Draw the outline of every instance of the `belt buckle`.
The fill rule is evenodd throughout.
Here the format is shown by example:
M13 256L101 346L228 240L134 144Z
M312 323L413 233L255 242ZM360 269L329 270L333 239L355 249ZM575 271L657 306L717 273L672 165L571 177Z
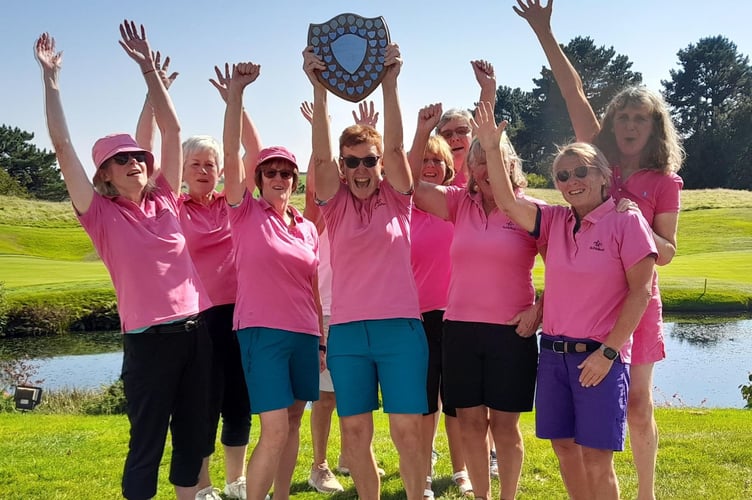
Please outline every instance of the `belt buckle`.
M190 319L186 321L185 320L184 327L185 331L189 331L193 330L196 326L198 322L196 319Z
M564 341L553 341L552 344L552 349L554 352L561 353L566 353L566 342Z

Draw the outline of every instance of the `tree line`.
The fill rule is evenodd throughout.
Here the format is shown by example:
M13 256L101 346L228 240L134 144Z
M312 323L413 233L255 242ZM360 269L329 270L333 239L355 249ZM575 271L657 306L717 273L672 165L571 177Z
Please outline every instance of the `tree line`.
M678 51L678 69L670 70L670 79L661 81L661 92L670 107L676 125L683 139L687 157L680 173L687 189L715 188L752 189L752 67L747 56L739 53L736 44L721 35L704 38ZM539 187L550 186L549 166L557 146L570 142L574 136L564 101L550 69L543 67L539 78L533 79L534 88L530 91L504 86L497 88L496 120L507 119L510 137L524 163L525 170L531 175L531 185ZM34 134L3 124L0 128L0 194L58 201L66 199L67 195L53 152L37 148L32 142ZM617 54L613 47L597 46L590 37L576 37L562 48L581 77L586 94L596 114L600 117L613 96L625 87L642 83L642 74L632 70L633 64L626 55Z

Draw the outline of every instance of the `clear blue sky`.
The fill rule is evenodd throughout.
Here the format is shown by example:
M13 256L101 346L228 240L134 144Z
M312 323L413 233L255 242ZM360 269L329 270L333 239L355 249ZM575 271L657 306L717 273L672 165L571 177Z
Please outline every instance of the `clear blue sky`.
M44 120L42 87L39 67L33 56L33 43L40 32L50 31L64 55L61 79L63 101L74 145L90 173L93 169L90 158L91 145L98 137L115 131L133 132L144 99L145 85L138 69L118 45L118 24L124 17L145 24L152 47L172 56L172 68L181 73L171 91L183 128L184 138L194 134L210 134L221 139L224 105L209 81L215 64L248 60L261 64L261 77L246 90L245 103L259 128L264 145L283 144L294 150L303 167L310 153L310 130L297 109L301 101L311 99L311 87L301 68L309 23L321 23L342 12L354 12L365 17L384 16L389 26L392 40L399 44L405 61L399 81L407 147L411 141L418 109L425 104L442 101L445 107L469 107L479 94L469 63L471 59L487 59L495 65L498 84L530 90L546 59L527 23L512 11L515 0L480 0L419 2L386 0L382 1L280 0L263 2L252 0L180 1L38 0L31 2L5 2L2 8L3 28L0 32L0 59L4 71L0 82L0 122L36 133L36 145L51 148ZM556 0L552 23L559 42L566 43L577 35L591 36L597 45L613 46L618 53L627 55L648 86L659 91L661 82L677 64L676 52L706 36L724 35L736 44L741 54L752 54L752 1L716 2L689 0ZM353 104L331 97L330 106L335 133L351 123ZM380 89L372 95L380 107Z

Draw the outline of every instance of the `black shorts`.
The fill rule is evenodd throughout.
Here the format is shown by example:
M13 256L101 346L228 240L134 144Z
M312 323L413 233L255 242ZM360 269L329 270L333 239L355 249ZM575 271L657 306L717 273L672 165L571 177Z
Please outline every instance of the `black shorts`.
M526 412L532 410L534 397L538 356L536 336L522 337L515 332L516 326L446 320L443 340L443 367L445 404L455 408L466 408L483 405L495 410L509 412Z
M443 384L442 380L443 376L442 343L444 325L443 318L444 310L433 310L421 314L428 345L428 366L427 381L428 415L432 414L438 411L440 398L443 403L442 408L445 415L456 417L456 410L448 406L444 400Z

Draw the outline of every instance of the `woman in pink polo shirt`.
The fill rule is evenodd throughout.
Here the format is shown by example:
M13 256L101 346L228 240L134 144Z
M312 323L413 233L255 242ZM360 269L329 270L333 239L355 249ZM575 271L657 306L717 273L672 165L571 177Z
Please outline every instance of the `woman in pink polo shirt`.
M54 39L45 33L36 41L36 56L42 67L48 129L74 208L110 274L115 288L124 339L123 379L130 425L130 443L123 474L122 489L124 498L144 500L157 494L157 477L169 426L171 430L173 451L170 466L170 481L174 484L178 499L193 499L206 443L196 437L208 434L207 402L208 356L211 346L207 332L197 314L209 304L205 292L186 249L185 239L178 218L178 199L182 168L179 122L163 83L156 70L144 29L126 21L120 27L122 48L138 65L145 78L151 105L161 132L161 168L156 167L153 155L141 147L127 134L110 135L96 141L92 154L96 169L92 185L72 145L62 107L58 81L62 54L55 51Z
M537 347L534 333L540 321L541 307L535 300L532 271L538 249L535 239L518 226L497 208L487 179L486 156L476 139L469 146L467 162L469 177L467 187L437 185L423 180L416 184L415 201L418 208L454 224L454 234L450 249L452 267L443 335L442 362L445 405L456 409L462 431L464 456L475 497L490 498L489 457L486 439L490 429L496 448L500 466L501 498L512 498L516 495L524 454L523 440L518 424L520 413L532 411L536 377ZM524 198L525 179L517 160L512 175L517 195ZM509 154L514 155L512 145L506 142Z
M240 158L243 90L259 76L260 67L252 63L237 63L233 68L228 87L223 137L225 161L225 197L230 207L230 223L236 260L238 286L234 322L238 337L252 412L260 417L260 436L247 467L247 499L262 500L274 482L274 497L283 500L289 497L290 484L298 453L300 421L307 401L316 401L319 396L319 371L325 367L325 338L321 336L322 319L318 288L318 233L314 224L306 219L289 202L298 182L298 167L294 155L282 147L267 147L259 152L254 172L246 174ZM259 189L260 198L252 197L254 186Z
M618 484L613 465L613 452L623 449L626 427L626 412L632 332L639 322L649 300L656 250L649 226L641 215L633 211L617 212L615 202L608 194L611 173L606 159L596 147L586 143L575 143L563 148L554 161L552 168L556 185L571 207L540 205L516 196L506 174L510 161L499 145L506 122L496 127L491 103L481 103L475 115L479 125L478 136L487 153L488 173L497 203L520 227L537 237L540 245L546 245L545 298L536 397L536 432L538 437L551 440L570 499L619 498Z
M670 263L676 252L678 219L683 181L676 173L680 168L683 160L683 151L666 105L660 95L643 87L634 87L623 90L611 100L600 124L586 97L580 77L561 49L551 30L552 0L544 8L537 2L521 2L516 12L527 20L540 41L566 103L577 140L594 143L603 151L613 170L611 194L617 201L625 198L634 202L650 225L659 254L656 264L660 266ZM658 443L658 432L653 409L653 364L665 358L665 347L662 325L662 307L657 272L653 279L651 300L641 321L634 333L628 415L630 441L638 478L638 500L650 500L655 497L654 488Z
M452 224L414 206L411 223L411 262L418 292L422 320L429 348L427 391L429 410L423 421L423 445L429 452L430 459L426 465L427 477L424 497L432 497L433 445L439 422L439 406L443 409L446 432L453 472L452 478L464 496L473 492L465 465L463 441L456 410L444 404L442 353L442 342L444 326L444 313L446 309L451 270L450 248L454 231ZM437 135L429 136L427 142L421 138L429 135L441 117L441 104L432 104L419 110L415 139L408 155L414 180L446 186L451 184L454 178L453 153L445 139ZM419 149L421 144L425 144L424 150Z
M380 487L379 477L371 449L373 430L372 411L378 409L378 390L380 386L384 411L389 414L390 432L400 457L400 473L409 500L420 500L423 493L425 454L420 445L421 418L427 409L426 390L427 351L425 335L420 321L418 297L410 261L410 218L413 183L403 144L403 129L397 89L397 79L402 63L397 45L389 44L384 56L385 75L381 84L384 102L384 138L371 126L351 125L340 136L339 160L332 155L327 105L327 91L316 75L327 67L309 46L304 51L304 69L313 86L313 156L316 163L316 199L323 213L331 244L332 304L327 362L332 374L342 432L343 455L361 498L378 499ZM382 179L382 167L389 174Z

